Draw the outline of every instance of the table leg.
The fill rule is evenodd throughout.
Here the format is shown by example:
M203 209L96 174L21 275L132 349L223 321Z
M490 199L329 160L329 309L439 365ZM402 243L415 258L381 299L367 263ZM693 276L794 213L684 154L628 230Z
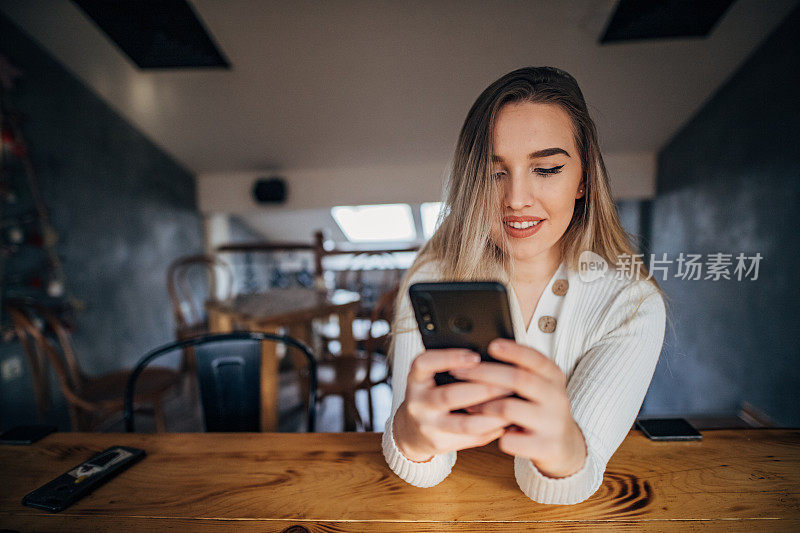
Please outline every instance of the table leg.
M313 351L313 330L312 323L310 320L302 322L290 324L287 328L287 334L305 344ZM298 361L305 364L306 358L298 350L292 350L293 357L293 361ZM294 359L297 355L299 355L299 359Z
M356 342L353 333L353 324L355 317L356 308L352 307L341 311L338 314L340 332L339 337L341 345L341 355L355 355L357 351Z
M212 333L226 333L234 331L232 318L227 314L211 308L207 310L209 320L209 331Z
M278 391L279 385L278 372L277 343L272 341L264 341L262 345L262 353L260 379L260 431L265 432L276 432L278 427ZM263 332L277 334L279 329L275 327L261 327L256 330Z
M303 404L308 409L309 392L308 379L308 365L306 357L297 349L291 348L289 351L291 355L293 364L297 372ZM313 328L311 320L306 322L293 324L288 327L288 335L296 339L305 344L313 351Z

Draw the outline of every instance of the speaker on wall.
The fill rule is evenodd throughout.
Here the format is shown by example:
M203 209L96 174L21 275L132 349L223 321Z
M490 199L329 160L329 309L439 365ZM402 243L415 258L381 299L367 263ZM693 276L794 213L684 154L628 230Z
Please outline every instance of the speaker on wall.
M279 177L270 177L257 179L254 184L252 193L254 198L257 203L268 203L277 204L285 202L287 196L287 192L285 180Z

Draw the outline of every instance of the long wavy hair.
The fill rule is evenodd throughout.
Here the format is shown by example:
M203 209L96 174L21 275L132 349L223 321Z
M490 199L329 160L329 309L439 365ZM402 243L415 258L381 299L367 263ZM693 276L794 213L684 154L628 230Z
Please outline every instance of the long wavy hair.
M624 254L632 258L631 274L639 279L646 279L664 296L656 281L650 277L644 264L636 255L631 236L623 229L611 194L608 175L599 147L597 131L577 82L569 73L554 67L524 67L506 74L487 87L479 96L469 111L460 132L446 182L443 206L437 230L420 251L414 263L405 274L398 297L397 304L407 291L410 277L423 266L431 262L436 262L442 279L457 280L497 279L502 272L512 275L514 266L508 253L507 236L502 231L499 244L492 237L492 223L502 217L499 183L491 177L493 136L497 116L501 108L507 104L525 102L557 105L566 112L572 125L574 140L580 157L585 194L576 200L572 218L566 230L556 245L560 247L563 260L569 269L577 269L580 253L589 250L601 256L611 265L617 264L619 256ZM395 316L392 331L396 334L399 323L408 317Z

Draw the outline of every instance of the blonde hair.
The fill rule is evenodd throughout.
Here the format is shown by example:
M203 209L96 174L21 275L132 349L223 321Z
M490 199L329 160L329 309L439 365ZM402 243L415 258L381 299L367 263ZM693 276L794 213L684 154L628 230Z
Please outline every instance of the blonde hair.
M600 150L596 128L577 82L569 73L554 67L525 67L506 74L487 87L480 95L470 109L460 132L446 183L444 200L437 230L420 251L415 261L405 274L396 303L396 309L407 291L410 279L422 266L432 262L438 265L443 279L458 280L496 279L501 272L512 273L514 266L507 253L505 232L501 232L500 246L491 238L492 221L499 220L502 215L497 182L491 176L493 130L500 108L511 103L527 102L557 105L569 116L582 168L582 184L586 193L576 201L572 219L556 246L560 247L562 259L570 269L577 269L580 253L589 250L599 255L612 265L616 264L620 255L628 255L632 258L631 273L636 279L645 279L663 296L663 292L649 275L643 261L636 254L629 235L622 227L611 194L608 176ZM404 318L396 313L392 329L393 335L400 332L396 329Z

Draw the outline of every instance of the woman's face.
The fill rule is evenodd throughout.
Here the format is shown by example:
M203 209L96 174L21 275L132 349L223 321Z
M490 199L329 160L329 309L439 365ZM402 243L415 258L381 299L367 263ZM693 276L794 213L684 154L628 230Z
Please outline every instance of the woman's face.
M500 186L502 220L494 221L492 229L496 244L500 243L501 231L505 231L510 247L508 251L515 262L527 262L539 256L545 257L567 229L572 217L576 199L584 195L580 192L582 172L580 157L575 146L570 118L558 105L524 102L503 105L499 112L494 129L492 173Z

